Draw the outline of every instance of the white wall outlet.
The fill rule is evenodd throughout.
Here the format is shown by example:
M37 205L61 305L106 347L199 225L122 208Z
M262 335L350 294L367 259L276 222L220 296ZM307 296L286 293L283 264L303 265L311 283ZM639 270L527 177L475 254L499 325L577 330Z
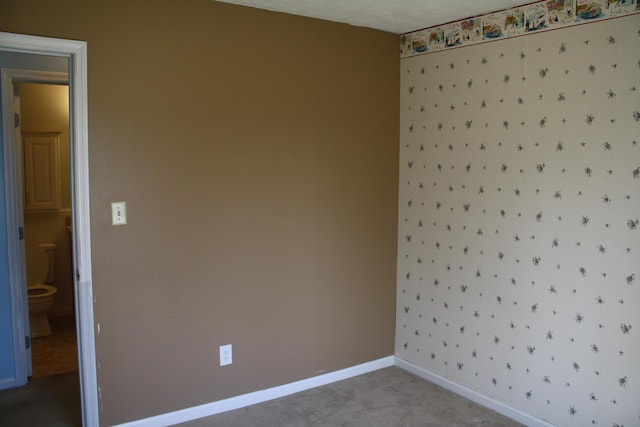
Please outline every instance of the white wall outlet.
M112 225L123 225L127 224L126 211L126 202L122 201L122 202L111 202L112 216Z
M226 345L220 346L219 350L220 356L220 366L223 366L232 364L232 346L233 345L230 344Z

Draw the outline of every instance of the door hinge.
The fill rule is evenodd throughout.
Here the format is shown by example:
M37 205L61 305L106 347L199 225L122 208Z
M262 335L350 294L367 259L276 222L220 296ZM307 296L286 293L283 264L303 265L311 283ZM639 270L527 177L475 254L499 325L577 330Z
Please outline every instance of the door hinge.
M14 116L14 123L16 128L20 126L20 115L17 113L15 113Z
M29 336L25 336L25 349L29 349L30 347L30 338Z
M24 238L24 228L21 226L19 226L18 233L19 240L23 240Z

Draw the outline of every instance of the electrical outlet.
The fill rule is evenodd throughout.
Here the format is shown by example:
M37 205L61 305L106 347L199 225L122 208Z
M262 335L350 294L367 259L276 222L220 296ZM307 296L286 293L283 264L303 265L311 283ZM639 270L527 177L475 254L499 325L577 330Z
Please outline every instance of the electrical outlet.
M220 356L220 366L223 366L232 364L232 346L233 345L230 344L226 345L220 346L219 350Z

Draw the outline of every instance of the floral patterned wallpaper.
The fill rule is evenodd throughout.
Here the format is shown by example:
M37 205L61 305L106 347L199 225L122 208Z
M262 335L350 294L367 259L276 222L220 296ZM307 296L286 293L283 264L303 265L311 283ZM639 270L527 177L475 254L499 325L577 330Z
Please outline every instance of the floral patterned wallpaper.
M396 355L424 369L550 423L565 426L640 426L640 14L600 22L401 59L401 144Z

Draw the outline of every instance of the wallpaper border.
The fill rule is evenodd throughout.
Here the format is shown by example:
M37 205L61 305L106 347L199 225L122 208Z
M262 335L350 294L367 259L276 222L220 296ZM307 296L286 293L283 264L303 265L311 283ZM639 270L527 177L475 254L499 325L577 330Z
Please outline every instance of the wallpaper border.
M544 0L512 8L495 12L403 34L400 37L400 57L405 58L450 49L467 46L535 33L547 31L640 13L640 0Z

